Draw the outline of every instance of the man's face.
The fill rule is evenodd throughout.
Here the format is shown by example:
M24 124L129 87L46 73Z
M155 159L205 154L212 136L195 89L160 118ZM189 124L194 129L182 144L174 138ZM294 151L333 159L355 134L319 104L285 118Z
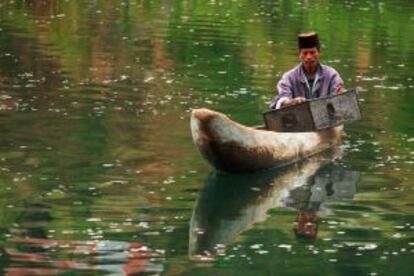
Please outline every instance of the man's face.
M300 49L299 54L299 56L303 64L306 68L315 68L319 62L320 53L318 49L315 47L311 48L304 48Z

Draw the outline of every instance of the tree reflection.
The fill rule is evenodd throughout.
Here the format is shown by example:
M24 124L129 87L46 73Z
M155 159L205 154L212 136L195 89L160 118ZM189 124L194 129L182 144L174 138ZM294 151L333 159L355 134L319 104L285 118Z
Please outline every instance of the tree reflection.
M53 275L76 271L101 271L115 275L137 275L143 273L158 273L164 270L162 266L154 263L152 260L160 257L160 254L155 252L146 245L139 242L129 242L105 240L99 241L59 240L36 238L14 238L9 241L17 246L4 248L2 251L2 258L7 259L8 267L4 268L4 275Z

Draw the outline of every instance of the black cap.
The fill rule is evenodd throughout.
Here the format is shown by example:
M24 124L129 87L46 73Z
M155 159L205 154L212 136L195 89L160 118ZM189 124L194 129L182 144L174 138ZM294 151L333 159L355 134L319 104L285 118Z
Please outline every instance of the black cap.
M311 48L315 47L319 50L320 50L320 46L319 41L318 34L314 32L311 32L307 33L302 33L298 35L298 47L299 49L306 48Z

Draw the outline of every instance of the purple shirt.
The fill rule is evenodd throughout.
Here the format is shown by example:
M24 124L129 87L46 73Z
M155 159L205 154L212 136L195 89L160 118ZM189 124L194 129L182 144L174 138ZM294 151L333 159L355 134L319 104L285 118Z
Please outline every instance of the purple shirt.
M309 99L323 97L337 93L343 86L343 81L336 70L329 66L320 64L312 86L311 88L303 71L302 64L300 64L283 75L277 85L278 95L273 97L269 106L271 110L279 108L284 100L298 97L302 97Z

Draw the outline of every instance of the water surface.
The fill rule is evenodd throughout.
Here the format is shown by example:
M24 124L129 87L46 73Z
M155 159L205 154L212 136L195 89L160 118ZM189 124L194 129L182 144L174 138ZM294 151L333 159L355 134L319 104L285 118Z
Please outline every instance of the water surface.
M249 275L374 275L412 275L414 246L414 188L413 183L414 145L413 46L414 6L412 1L245 1L1 1L0 6L0 261L1 274L80 274ZM189 112L194 108L205 107L224 112L236 121L248 125L260 123L280 75L297 64L296 33L310 30L318 30L322 43L322 61L337 68L349 88L358 87L363 120L347 125L342 157L333 161L314 159L277 171L248 176L218 175L201 157L193 144L189 130Z

